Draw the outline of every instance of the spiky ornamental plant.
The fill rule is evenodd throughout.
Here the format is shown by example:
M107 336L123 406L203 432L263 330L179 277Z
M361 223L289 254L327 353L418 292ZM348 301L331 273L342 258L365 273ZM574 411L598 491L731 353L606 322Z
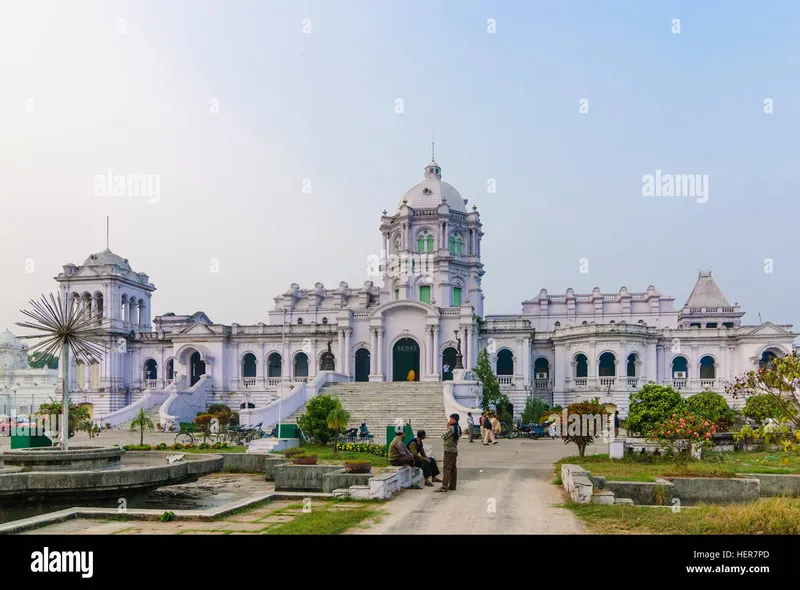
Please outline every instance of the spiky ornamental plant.
M21 310L22 313L33 320L33 322L16 322L17 326L44 333L19 337L23 339L36 339L41 340L30 348L31 353L38 351L45 357L60 355L63 374L63 405L60 437L62 450L67 450L69 434L69 365L70 353L88 365L102 357L105 347L103 340L104 333L99 326L99 314L89 311L84 307L78 305L75 299L63 300L60 294L55 298L51 293L48 297L43 295L39 301L30 300L31 310Z

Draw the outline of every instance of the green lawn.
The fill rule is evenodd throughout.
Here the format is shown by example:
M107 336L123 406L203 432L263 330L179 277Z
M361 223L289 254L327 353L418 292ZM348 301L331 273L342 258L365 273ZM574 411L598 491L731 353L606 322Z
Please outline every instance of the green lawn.
M385 467L389 465L388 460L384 457L368 453L340 451L334 454L333 444L329 445L314 444L301 442L301 448L308 453L317 454L319 463L339 463L348 460L367 460L371 461L373 466L378 467Z
M332 501L313 507L311 512L297 515L292 521L268 529L266 533L270 535L335 535L340 534L351 528L356 527L366 520L378 517L383 512L375 509L375 505L380 503L364 502L364 507L338 510L334 508L338 502Z
M603 476L612 481L630 481L653 482L659 477L734 477L743 473L800 474L800 459L796 458L792 459L789 464L784 464L782 454L775 452L727 452L725 453L710 453L701 461L690 461L684 471L671 461L654 459L627 458L618 460L609 459L607 455L593 455L582 458L575 456L561 459L555 464L557 475L560 475L560 467L563 463L580 465L596 476Z
M673 507L625 506L614 506L572 503L566 504L587 527L592 534L664 534L671 535L734 534L738 535L769 534L800 534L800 499L771 498L762 501L743 505L701 505L694 507L684 507L676 512Z

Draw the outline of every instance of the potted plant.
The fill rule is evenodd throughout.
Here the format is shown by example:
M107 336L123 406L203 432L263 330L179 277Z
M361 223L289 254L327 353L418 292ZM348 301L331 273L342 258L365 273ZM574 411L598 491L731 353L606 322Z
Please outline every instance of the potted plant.
M344 463L345 471L349 473L353 473L362 474L370 473L372 466L371 460L357 459L359 460L346 460Z
M303 453L299 453L291 456L292 463L298 465L316 465L318 461L318 456L315 454Z

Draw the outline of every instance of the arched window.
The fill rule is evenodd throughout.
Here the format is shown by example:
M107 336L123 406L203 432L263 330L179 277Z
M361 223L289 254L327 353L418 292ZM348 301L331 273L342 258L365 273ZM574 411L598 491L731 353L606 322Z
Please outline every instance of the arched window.
M686 358L682 356L678 356L673 359L672 364L672 375L673 379L686 379L688 370L688 362Z
M255 355L251 353L247 353L243 358L242 376L245 378L253 378L257 376L257 363Z
M449 239L449 250L450 254L455 254L455 237L451 235Z
M434 236L429 234L427 237L427 251L429 252L433 252L434 250Z
M322 325L326 325L328 324L328 320L327 317L323 317L322 320Z
M279 353L274 352L269 355L268 360L268 377L275 378L282 376L282 359Z
M463 241L460 235L456 235L456 254L458 255L462 255L463 253Z
M501 349L497 355L497 375L514 375L514 366L513 355L511 351L507 349Z
M636 377L636 366L637 356L634 354L630 354L627 359L627 377Z
M616 359L613 354L609 352L605 352L600 356L598 365L599 377L611 377L615 376Z
M707 355L702 357L700 361L700 380L710 380L715 379L715 362L713 357Z
M398 255L399 255L400 251L400 241L398 238L395 242L395 254Z
M297 324L300 325L304 324L303 323L303 319L302 318L298 318L297 320Z
M294 373L295 377L308 377L308 358L306 354L301 352L295 356L294 365Z
M167 375L167 380L170 381L174 380L174 363L173 359L170 359L167 363L166 367Z
M763 369L767 368L772 361L777 358L776 354L769 350L766 350L762 355L759 362L759 369Z
M424 236L420 235L417 240L417 249L420 253L424 252L425 245L425 241Z
M588 375L588 361L587 357L583 354L578 354L575 358L575 378L586 378Z
M158 378L157 369L157 365L156 361L152 359L148 359L145 363L144 368L144 376L145 380L154 380Z

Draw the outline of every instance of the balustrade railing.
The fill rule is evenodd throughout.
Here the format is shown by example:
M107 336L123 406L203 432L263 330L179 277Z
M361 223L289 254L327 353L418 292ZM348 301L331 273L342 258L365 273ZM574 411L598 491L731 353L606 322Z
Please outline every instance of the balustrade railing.
M304 377L294 377L293 380L296 383L307 383L308 381L308 377L306 376Z
M538 390L547 390L552 389L552 382L547 379L537 379L534 381L535 389Z
M498 381L500 385L513 385L514 383L514 378L511 376L498 376Z
M629 376L628 378L627 376L627 386L630 388L637 388L639 385L640 378L638 377L633 377Z
M601 387L605 387L612 386L614 385L616 381L616 377L599 377L599 384Z
M686 387L687 380L685 379L673 379L673 380L672 384L675 389L681 389Z
M148 379L144 381L145 390L146 389L158 389L158 380L156 379Z
M574 378L573 382L576 387L586 387L588 383L588 378L586 377L578 377Z
M269 377L268 380L268 385L272 387L280 385L282 381L282 377Z
M700 382L700 386L703 388L714 388L716 383L716 379L701 379Z
M256 386L256 377L247 377L243 378L243 386L247 388Z

